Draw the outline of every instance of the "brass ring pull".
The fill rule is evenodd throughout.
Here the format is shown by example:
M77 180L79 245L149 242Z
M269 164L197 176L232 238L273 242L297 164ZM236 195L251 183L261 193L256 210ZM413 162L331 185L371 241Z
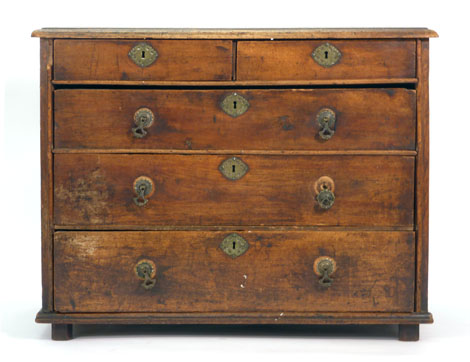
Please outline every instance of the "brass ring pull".
M150 127L154 121L154 114L150 109L146 108L140 108L135 112L134 117L134 121L137 127L133 127L132 130L134 137L138 138L142 138L147 135L146 129Z
M319 283L322 287L331 287L333 280L330 276L336 271L336 263L333 258L328 257L324 256L316 259L314 263L314 273L320 276Z
M322 108L318 113L316 118L320 126L319 136L324 140L329 140L333 136L335 132L335 128L336 116L333 110L326 108Z
M153 194L154 190L154 186L153 181L149 178L145 176L139 176L134 182L134 190L137 196L133 198L134 201L137 206L145 206L148 202L148 198Z
M145 289L148 290L152 289L156 283L155 274L156 276L156 266L152 261L148 260L140 260L135 267L135 272L138 278L142 280L141 286Z
M333 205L335 201L335 197L334 192L335 186L334 182L330 177L326 176L321 176L315 183L314 187L316 194L316 199L320 207L325 210L330 209Z

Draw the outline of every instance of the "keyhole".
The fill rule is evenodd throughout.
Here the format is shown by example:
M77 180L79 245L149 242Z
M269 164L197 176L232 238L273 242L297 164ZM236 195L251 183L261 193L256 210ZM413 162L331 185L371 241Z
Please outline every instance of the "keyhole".
M325 59L328 59L328 51L323 52L325 53Z
M235 110L237 107L237 101L234 101L233 104Z
M233 248L235 251L236 247L236 243L237 242L233 241Z
M235 173L236 171L236 166L234 165L232 165L232 173Z
M142 59L145 59L145 51L142 51L141 54Z

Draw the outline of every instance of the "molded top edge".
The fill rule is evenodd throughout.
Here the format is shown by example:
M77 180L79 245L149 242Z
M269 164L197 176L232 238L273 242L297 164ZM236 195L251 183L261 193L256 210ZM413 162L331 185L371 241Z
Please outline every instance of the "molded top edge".
M425 28L294 28L272 29L222 29L208 28L202 29L180 28L86 28L43 28L32 32L32 37L51 38L67 38L72 39L76 38L101 39L183 39L260 39L264 40L285 39L361 39L419 38L426 38L439 37L435 31Z

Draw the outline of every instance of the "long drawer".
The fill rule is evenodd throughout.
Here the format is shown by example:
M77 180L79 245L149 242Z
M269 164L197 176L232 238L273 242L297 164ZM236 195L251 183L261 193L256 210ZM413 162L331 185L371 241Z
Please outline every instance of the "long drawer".
M243 150L415 150L416 92L412 90L394 88L390 89L336 89L228 90L55 90L55 148L103 149Z
M54 235L54 306L58 312L238 312L277 311L282 313L315 311L356 312L374 311L393 312L412 312L414 304L414 232L319 232L291 231L287 233L278 231L212 232L171 231L167 232L59 232ZM245 252L235 257L224 251L224 242L228 237L230 242L245 242Z
M129 226L148 227L160 225L282 225L413 227L414 186L414 157L384 156L270 156L241 155L237 156L214 155L68 154L56 154L54 161L54 223L63 226Z
M416 76L416 40L306 40L304 41L239 41L237 49L237 76L239 80L261 80L265 81L284 80L294 80L298 81L313 80L380 79L403 78L412 78Z

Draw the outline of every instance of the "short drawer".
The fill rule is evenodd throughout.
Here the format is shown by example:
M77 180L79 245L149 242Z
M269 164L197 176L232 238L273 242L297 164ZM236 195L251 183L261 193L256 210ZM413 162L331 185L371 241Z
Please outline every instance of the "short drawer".
M232 42L224 40L123 40L54 40L54 80L84 81L171 81L230 80L232 76ZM149 60L149 57L155 57L155 61Z
M281 319L288 312L412 312L414 305L414 232L366 232L246 231L227 232L171 231L167 232L57 232L54 239L54 305L57 312L250 312L265 311L278 312ZM243 251L230 255L225 251L227 240L229 244L238 243L244 246Z
M56 154L54 160L54 217L56 225L79 227L97 226L124 227L130 226L149 227L160 225L268 225L390 226L412 227L413 223L414 181L414 157L402 156L294 156L216 155L74 154Z
M187 150L415 150L416 94L414 90L391 88L387 89L336 89L228 90L103 90L87 89L78 90L64 89L55 91L55 148L98 149L164 149Z
M237 80L293 80L297 81L316 80L330 80L412 78L416 76L415 70L416 44L415 40L317 40L313 41L238 41Z

